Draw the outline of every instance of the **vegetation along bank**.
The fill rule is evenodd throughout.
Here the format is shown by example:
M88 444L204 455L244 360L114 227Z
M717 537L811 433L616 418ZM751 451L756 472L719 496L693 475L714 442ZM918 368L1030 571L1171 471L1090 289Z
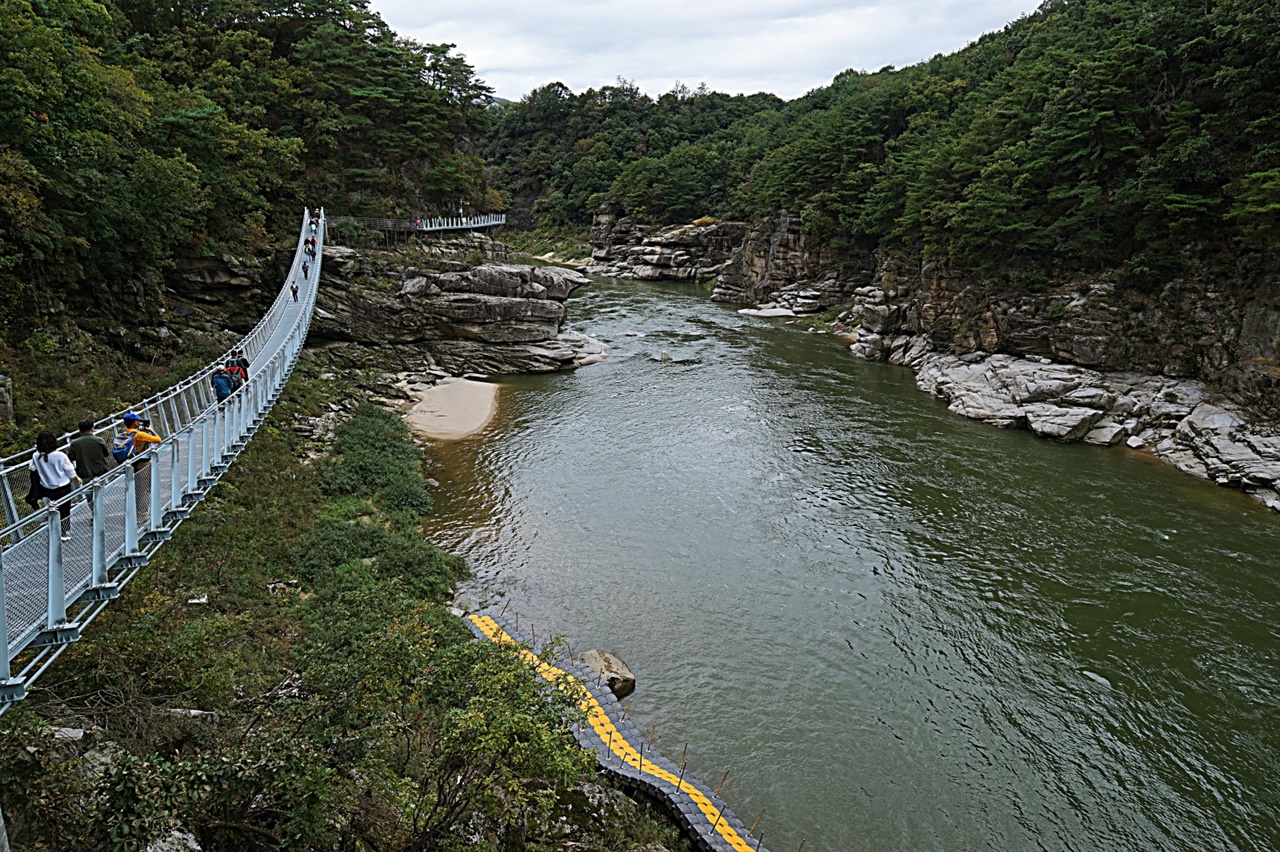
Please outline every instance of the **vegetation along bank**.
M203 849L352 848L396 849L557 848L570 836L583 849L683 848L676 831L618 792L595 782L594 763L569 735L563 720L576 710L537 682L529 666L488 643L476 643L447 608L453 585L467 573L460 561L424 542L417 519L431 507L421 452L398 417L361 399L390 391L378 379L347 373L340 382L323 364L309 358L266 424L210 497L95 625L91 636L69 649L27 700L0 718L0 800L14 847L141 849L161 838L189 836ZM338 423L335 438L312 439L320 417Z

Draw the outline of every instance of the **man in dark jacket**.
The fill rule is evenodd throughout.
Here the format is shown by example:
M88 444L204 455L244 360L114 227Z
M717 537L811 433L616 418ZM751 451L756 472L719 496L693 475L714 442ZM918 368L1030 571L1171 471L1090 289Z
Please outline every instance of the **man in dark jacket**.
M78 423L79 434L70 442L67 454L75 466L77 474L83 482L87 482L108 472L112 466L112 458L110 450L105 441L93 433L93 422L86 419Z

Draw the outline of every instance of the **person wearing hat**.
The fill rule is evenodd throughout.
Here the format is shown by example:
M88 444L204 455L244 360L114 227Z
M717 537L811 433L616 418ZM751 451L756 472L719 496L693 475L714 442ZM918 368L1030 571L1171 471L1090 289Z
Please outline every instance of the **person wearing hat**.
M142 428L143 420L139 415L131 412L125 414L122 419L126 435L132 436L134 453L139 456L148 449L148 444L158 444L163 440L151 430Z
M211 385L215 394L216 400L220 402L228 398L234 390L232 378L222 366L215 367L215 369L211 378Z

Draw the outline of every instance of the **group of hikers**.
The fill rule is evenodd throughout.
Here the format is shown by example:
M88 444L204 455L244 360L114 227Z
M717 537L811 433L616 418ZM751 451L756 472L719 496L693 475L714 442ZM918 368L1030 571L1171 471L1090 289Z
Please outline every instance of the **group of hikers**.
M65 451L59 450L56 435L47 430L38 433L36 451L28 466L30 474L30 488L25 500L35 511L43 498L55 502L69 495L76 487L105 474L117 463L133 463L139 470L151 462L145 455L149 444L161 443L162 439L152 428L149 420L129 411L122 418L123 430L115 435L111 446L102 438L94 434L94 422L86 419L77 424L79 431ZM242 350L235 350L225 365L216 367L211 377L211 387L218 402L225 400L248 381L250 363ZM320 217L314 216L309 219L310 236L304 240L303 281L309 276L310 264L317 258ZM61 520L62 540L69 540L71 502L67 501L58 507ZM298 301L299 284L296 280L290 285L293 300ZM139 485L149 487L146 479Z
M311 227L312 235L304 240L304 254L308 259L303 261L301 268L303 283L308 278L310 270L310 263L316 260L318 248L318 242L314 234L319 222L318 216L311 219ZM299 280L294 280L290 287L293 300L297 302L299 291Z
M236 350L224 366L217 367L211 378L211 384L217 401L222 401L226 399L243 385L248 379L249 361L244 355L243 350Z
M151 421L130 411L122 416L122 430L115 435L111 444L94 433L94 422L87 419L78 422L78 433L64 450L59 450L56 435L47 430L38 433L36 451L29 464L30 487L25 500L35 511L43 498L55 503L68 495L77 487L105 474L117 464L132 463L136 470L144 470L151 460L145 455L151 444L161 443L163 439L151 426ZM226 399L247 381L250 362L241 350L235 350L224 366L216 367L210 382L218 402ZM71 500L58 507L61 523L61 537L64 542L70 538ZM149 489L149 480L144 478L139 484L140 489ZM146 505L140 490L140 505Z
M136 466L143 469L150 461L142 456L151 444L161 443L162 439L151 426L151 422L130 411L122 417L123 430L116 435L111 445L94 433L94 422L85 418L78 423L78 432L65 451L57 449L57 439L51 431L41 431L37 438L36 452L28 466L30 474L30 488L25 500L34 511L42 498L55 502L70 494L76 487L105 474L117 463L125 463L136 460ZM62 540L69 540L71 502L66 502L59 506Z

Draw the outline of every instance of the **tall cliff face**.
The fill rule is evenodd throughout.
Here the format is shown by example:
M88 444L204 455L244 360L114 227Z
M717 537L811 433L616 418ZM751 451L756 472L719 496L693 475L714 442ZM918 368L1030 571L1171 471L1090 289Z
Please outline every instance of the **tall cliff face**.
M968 275L900 255L883 256L870 290L855 295L849 318L860 341L871 351L857 350L866 357L888 357L876 348L875 336L898 334L922 336L938 351L961 355L978 351L1052 360L1105 371L1134 371L1173 378L1201 380L1270 419L1280 419L1280 280L1272 257L1254 254L1210 264L1187 263L1187 273L1150 288L1138 288L1111 271L1050 281L1018 273L991 278Z
M596 214L591 232L593 264L586 270L596 274L645 280L672 280L702 283L709 282L725 271L748 231L744 223L723 223L695 224L672 227L643 225L604 206Z

